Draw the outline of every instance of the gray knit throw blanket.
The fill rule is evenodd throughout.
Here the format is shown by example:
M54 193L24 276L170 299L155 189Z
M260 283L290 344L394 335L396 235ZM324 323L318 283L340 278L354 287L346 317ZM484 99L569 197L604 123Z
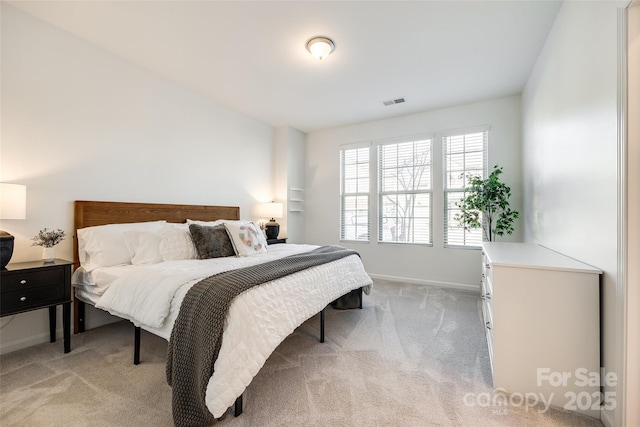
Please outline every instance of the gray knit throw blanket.
M187 293L183 301L169 341L166 368L167 383L172 387L172 407L175 426L203 426L210 425L216 420L206 407L205 399L207 384L214 371L214 364L220 351L224 322L231 302L239 294L253 287L311 267L320 265L358 253L338 246L325 246L309 252L295 255L253 266L221 273L202 280L193 286Z

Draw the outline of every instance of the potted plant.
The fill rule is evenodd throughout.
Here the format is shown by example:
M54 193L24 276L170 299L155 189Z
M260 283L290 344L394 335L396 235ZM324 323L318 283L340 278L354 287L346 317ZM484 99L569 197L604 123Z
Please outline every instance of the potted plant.
M477 176L468 176L469 186L465 188L465 196L456 204L462 212L454 217L466 231L482 227L485 241L494 241L495 237L514 233L513 223L519 216L518 212L510 208L509 201L511 194L510 187L500 181L499 176L504 170L496 164L488 178L484 180Z
M40 230L38 234L32 238L33 242L32 246L43 246L43 260L46 262L52 262L55 257L55 246L62 241L65 237L65 233L62 229L51 230L45 229Z

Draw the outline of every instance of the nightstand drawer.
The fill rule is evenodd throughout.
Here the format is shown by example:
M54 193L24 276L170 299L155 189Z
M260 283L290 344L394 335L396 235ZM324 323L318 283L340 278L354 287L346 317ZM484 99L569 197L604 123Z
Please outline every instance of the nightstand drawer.
M65 267L61 267L59 268L49 268L45 270L39 269L18 271L3 275L2 280L2 291L4 299L5 292L19 291L29 289L50 285L60 285L64 284L65 278Z
M7 264L5 269L0 270L0 317L12 315L28 311L47 308L49 313L50 342L56 342L56 305L62 305L64 348L65 353L70 352L70 317L72 297L71 290L71 272L72 262L61 259L56 259L50 262L44 262L40 260Z
M64 302L65 292L65 287L63 283L57 285L45 286L9 292L3 292L0 304L0 312L3 314L12 312L16 312L28 310L32 308L40 308L44 306Z

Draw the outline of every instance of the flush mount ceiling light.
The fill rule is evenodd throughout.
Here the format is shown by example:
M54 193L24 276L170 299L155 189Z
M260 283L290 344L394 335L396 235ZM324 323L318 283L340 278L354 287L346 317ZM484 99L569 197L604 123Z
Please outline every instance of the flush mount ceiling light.
M334 42L330 39L326 37L314 37L307 42L306 48L313 56L319 60L326 58L335 48Z

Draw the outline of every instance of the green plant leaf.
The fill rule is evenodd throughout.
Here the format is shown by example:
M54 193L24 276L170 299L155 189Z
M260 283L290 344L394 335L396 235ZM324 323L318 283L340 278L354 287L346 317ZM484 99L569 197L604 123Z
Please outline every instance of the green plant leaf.
M482 228L486 240L493 241L494 236L501 236L505 234L512 234L514 230L514 222L519 216L518 212L510 208L509 201L511 194L511 188L500 181L500 175L504 170L496 164L487 180L477 176L468 176L468 185L464 190L466 195L456 204L460 209L460 214L456 214L454 218L465 231L469 231L473 229Z

